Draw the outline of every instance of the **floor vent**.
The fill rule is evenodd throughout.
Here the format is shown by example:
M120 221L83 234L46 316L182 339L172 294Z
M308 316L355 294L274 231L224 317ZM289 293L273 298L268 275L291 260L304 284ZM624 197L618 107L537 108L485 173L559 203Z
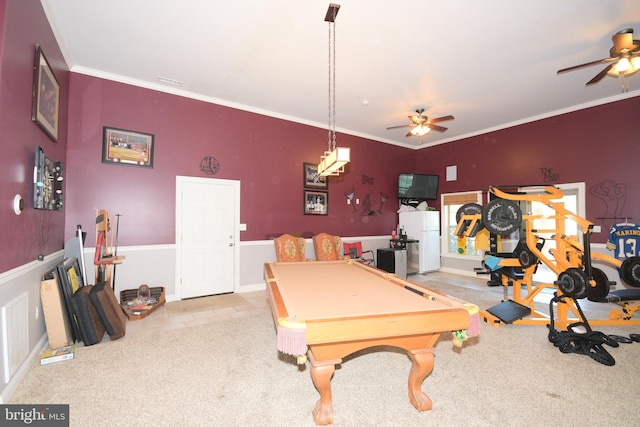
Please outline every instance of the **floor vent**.
M13 300L2 307L1 311L2 321L2 336L3 374L5 385L10 380L27 356L29 352L29 327L28 304L28 291L17 297Z

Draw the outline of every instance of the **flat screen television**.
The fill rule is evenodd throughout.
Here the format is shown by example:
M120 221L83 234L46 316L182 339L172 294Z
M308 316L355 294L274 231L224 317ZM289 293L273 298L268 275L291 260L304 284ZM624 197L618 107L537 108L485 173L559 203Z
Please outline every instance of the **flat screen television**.
M398 198L404 198L426 200L437 200L439 177L438 175L420 174L400 174L398 182Z

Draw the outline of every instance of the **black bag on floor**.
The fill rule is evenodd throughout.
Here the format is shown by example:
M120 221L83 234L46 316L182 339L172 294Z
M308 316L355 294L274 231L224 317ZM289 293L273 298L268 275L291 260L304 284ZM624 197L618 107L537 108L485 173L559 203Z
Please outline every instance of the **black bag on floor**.
M91 301L90 295L93 285L87 285L78 289L71 298L71 303L73 314L76 318L80 331L81 338L85 346L89 346L99 343L103 338L105 331L104 325L97 311Z

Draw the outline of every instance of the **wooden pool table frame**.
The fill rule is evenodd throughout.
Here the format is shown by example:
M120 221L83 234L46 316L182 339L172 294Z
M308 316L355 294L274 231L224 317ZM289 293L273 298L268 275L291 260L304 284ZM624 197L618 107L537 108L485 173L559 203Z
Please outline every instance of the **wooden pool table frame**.
M360 350L376 346L393 346L406 350L412 362L408 382L409 401L419 412L432 409L432 401L421 389L421 384L434 368L434 346L442 332L450 332L465 329L469 326L469 315L462 301L420 286L381 270L350 260L344 261L294 263L265 263L265 277L268 297L276 327L289 328L295 323L294 328L306 330L306 340L312 380L320 396L312 411L315 423L321 426L333 423L332 397L330 381L335 370L335 365L342 363L342 358ZM294 267L293 264L305 264L304 268L316 268L336 269L340 263L355 269L361 269L358 274L371 283L384 281L389 286L388 291L397 293L397 287L405 288L404 292L411 295L412 301L423 308L404 310L399 307L397 312L376 313L376 306L365 312L330 318L300 319L299 312L295 317L289 314L296 313L296 308L286 305L287 286L316 286L308 283L284 283L282 269ZM328 274L322 280L336 280L335 276ZM339 283L340 287L348 287L350 283ZM327 287L325 292L331 292L331 288ZM383 291L381 298L386 299Z

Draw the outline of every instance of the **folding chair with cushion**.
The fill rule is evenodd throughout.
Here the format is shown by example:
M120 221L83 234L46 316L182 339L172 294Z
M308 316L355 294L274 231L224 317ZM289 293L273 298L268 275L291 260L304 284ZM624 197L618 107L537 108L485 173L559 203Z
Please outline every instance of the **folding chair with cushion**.
M274 243L277 262L283 262L306 261L305 257L306 245L306 241L303 237L298 237L288 234L284 234L274 239Z
M344 253L349 255L351 259L355 259L362 262L367 265L375 265L375 259L374 252L371 250L363 251L362 246L362 242L354 242L350 243L343 243Z
M312 237L316 260L321 261L328 261L345 260L350 259L350 255L341 255L341 251L342 245L340 236L333 236L326 233L320 233Z

